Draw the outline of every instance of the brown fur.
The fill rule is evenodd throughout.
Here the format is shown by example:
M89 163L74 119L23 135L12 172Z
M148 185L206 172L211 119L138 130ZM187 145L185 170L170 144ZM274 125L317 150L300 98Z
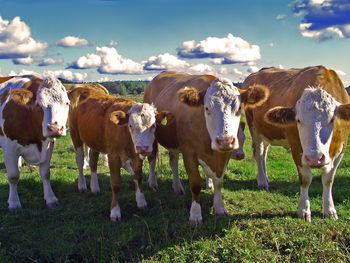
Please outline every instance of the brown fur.
M265 121L270 124L283 128L287 126L288 125L295 125L296 123L295 116L295 112L293 108L279 107L275 107L266 112L266 113L264 117Z
M181 88L178 92L178 95L179 101L184 103L190 106L200 106L204 104L204 97L205 93L203 92L199 93L196 88L190 87L186 87L182 89Z
M69 122L73 144L76 149L84 143L94 150L92 154L98 152L104 152L108 154L111 182L112 196L111 209L120 203L118 198L122 182L120 171L123 162L130 159L132 162L132 167L135 173L134 179L138 181L140 187L142 187L142 161L135 152L130 133L127 125L116 124L115 119L121 120L127 113L135 102L131 100L123 99L108 95L94 89L88 88L76 88L68 94L71 100L71 104L69 114ZM114 116L111 121L111 115Z
M241 100L244 105L249 107L250 106L256 107L259 106L264 103L267 99L269 95L269 91L268 88L262 85L254 85L254 88L250 87L246 90L239 90L241 94Z

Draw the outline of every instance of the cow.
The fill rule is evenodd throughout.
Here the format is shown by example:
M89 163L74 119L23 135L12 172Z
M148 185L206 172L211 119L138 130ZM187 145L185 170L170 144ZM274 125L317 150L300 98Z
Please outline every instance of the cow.
M69 92L79 87L86 87L95 89L100 91L106 94L109 94L109 92L102 84L98 83L81 83L77 84L69 83L65 83L62 85L66 88L67 92ZM90 153L89 148L85 145L83 146L84 154L84 163L83 168L85 171L89 165L89 157ZM106 166L108 166L108 158L106 154L102 154L103 161L103 165Z
M41 178L43 182L44 198L48 207L53 208L58 206L59 202L52 189L50 183L50 162L53 151L55 137L66 136L66 124L68 115L69 105L70 104L66 90L58 79L50 77L44 80L35 75L22 75L24 76L0 77L0 145L3 150L4 163L6 167L9 189L8 208L11 210L21 208L21 205L17 190L17 185L20 177L19 166L19 158L21 155L27 163L33 165L38 165Z
M122 167L135 177L133 177L136 190L136 200L138 208L145 208L147 205L143 192L142 185L142 168L143 158L152 152L152 147L155 137L156 125L162 126L162 120L166 119L170 126L171 122L171 115L166 112L156 112L156 108L152 105L145 103L141 104L134 101L116 97L109 95L95 89L78 87L69 92L69 97L71 101L71 105L69 111L69 123L71 136L75 150L77 166L79 171L78 184L78 188L81 192L86 189L86 183L83 171L83 144L86 144L90 149L90 158L91 180L90 187L92 192L97 193L100 191L97 176L97 161L99 152L107 153L110 172L110 180L112 192L112 197L110 215L110 220L115 221L121 219L121 214L118 197L121 189L122 179L120 173L120 168Z
M242 104L253 107L264 101L267 95L266 89L259 87L244 91L234 86L230 80L209 75L194 75L165 71L156 76L148 85L145 90L143 101L147 103L153 103L158 110L167 111L174 116L175 121L165 127L156 127L156 140L170 151L170 161L174 175L178 177L177 170L177 164L178 154L182 152L185 168L189 178L192 197L189 220L193 227L202 223L201 207L199 200L202 183L198 168L199 163L207 175L214 180L214 205L215 213L219 215L228 215L222 200L221 190L223 183L224 171L233 151L239 147L237 135L240 121ZM150 165L154 165L156 154L156 146L149 159ZM175 189L180 187L175 185Z
M179 152L169 152L169 163L172 170L173 176L173 184L172 184L174 192L180 195L182 195L185 193L183 187L179 178L178 169ZM239 144L239 149L233 150L231 155L231 159L237 160L241 160L245 158L245 154L243 148L246 137L244 133L245 123L241 121L239 127L237 136ZM155 171L156 161L150 161L148 183L151 189L156 190L158 189L158 185L156 176ZM206 176L206 185L208 189L214 190L214 187L212 179Z
M323 198L323 214L337 220L338 216L332 199L332 187L336 171L346 149L348 137L348 126L350 118L350 99L340 79L334 71L323 66L312 66L304 68L281 69L272 67L263 69L247 77L243 84L243 90L261 85L269 89L269 98L259 107L246 109L246 118L252 138L253 153L256 161L258 170L257 179L259 188L268 189L268 179L266 171L266 157L269 145L278 145L291 149L292 156L298 171L300 186L300 196L298 208L298 216L311 223L311 214L308 190L312 180L311 168L317 168L322 169Z

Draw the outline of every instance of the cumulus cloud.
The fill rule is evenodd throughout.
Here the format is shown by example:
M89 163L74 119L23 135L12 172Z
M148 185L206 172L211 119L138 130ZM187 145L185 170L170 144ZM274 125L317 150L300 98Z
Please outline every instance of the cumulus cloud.
M48 44L35 41L31 36L31 32L29 27L22 21L21 21L20 17L15 17L12 21L4 20L0 15L0 59L17 58L25 58L34 53L41 54L46 50Z
M71 81L77 82L81 82L83 81L87 78L88 74L86 73L78 73L67 70L58 70L56 71L44 71L42 74L43 77L51 77L62 78Z
M62 47L66 48L77 47L85 46L90 44L88 40L81 38L80 38L73 36L67 36L63 38L56 42L56 45Z
M143 62L144 64L144 69L147 70L159 70L157 71L164 70L175 70L180 71L184 70L190 66L188 62L181 60L177 57L168 53L164 53L157 56L150 56L148 60Z
M276 16L276 19L279 20L284 20L286 16L286 14L280 14Z
M114 41L116 40L111 40L107 46L112 47L114 47L118 45L118 42Z
M121 56L114 47L103 46L105 47L96 47L96 52L91 54L87 54L86 56L81 56L77 61L72 64L69 68L82 69L97 67L98 72L102 73L113 74L143 74L143 65L132 60Z
M340 76L345 76L346 74L344 71L340 70L336 70L336 73Z
M261 59L260 49L258 45L252 45L246 41L239 37L236 37L229 33L228 36L223 38L209 37L197 43L193 40L183 42L180 47L177 48L177 53L180 57L185 58L210 58L214 64L230 64L244 62L255 61Z
M316 40L321 41L331 39L336 34L341 38L350 39L350 2L346 0L298 0L294 2L292 6L294 14L303 16L303 20L299 27L301 34L305 37L315 38Z
M33 63L34 61L34 59L30 56L23 58L17 58L12 60L14 64L21 65L29 65Z
M45 66L54 65L58 65L63 63L63 60L61 59L47 58L43 60L37 65L40 66Z

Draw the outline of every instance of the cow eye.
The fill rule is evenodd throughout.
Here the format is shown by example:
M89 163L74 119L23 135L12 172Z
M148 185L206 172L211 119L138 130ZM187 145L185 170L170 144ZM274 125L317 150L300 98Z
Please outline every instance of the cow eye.
M210 112L208 107L205 107L205 110L208 115Z
M154 123L151 127L151 129L154 129L155 128L155 124Z
M297 119L297 123L300 124L301 123L300 119Z
M133 129L132 125L130 124L129 123L129 128L132 129Z

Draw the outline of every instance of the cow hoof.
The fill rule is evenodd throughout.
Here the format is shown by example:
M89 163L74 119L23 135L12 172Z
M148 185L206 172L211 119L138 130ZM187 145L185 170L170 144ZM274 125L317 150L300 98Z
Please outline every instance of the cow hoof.
M158 191L159 187L158 189L158 184L156 183L150 183L149 181L148 185L149 183L149 188L154 191Z
M311 217L311 213L309 213L304 211L299 213L298 212L298 217L303 219L304 221L312 223L310 222L312 222Z
M258 185L258 189L260 190L264 190L268 191L269 186L264 184L265 185Z
M203 222L202 217L197 217L195 218L189 218L189 223L190 221L191 227L193 227L200 226Z
M59 202L58 201L54 201L56 202L48 203L47 206L52 209L59 207L57 206L59 206Z
M96 195L100 194L100 189L91 189L91 192Z
M184 195L185 193L184 189L183 189L182 185L178 186L173 185L173 189L176 194L180 195Z
M9 204L9 208L8 206L9 211L16 211L16 210L21 208L21 203L19 202L11 202L11 204Z
M225 208L221 209L219 211L215 210L215 213L217 216L228 217L229 215Z
M116 222L117 221L121 221L121 217L115 216L117 217L111 217L113 216L110 217L111 221Z
M334 220L335 221L339 220L338 219L337 213L334 209L334 211L330 211L325 213L323 213L325 217L328 217Z
M83 193L87 191L87 187L79 187L78 189L80 193Z

